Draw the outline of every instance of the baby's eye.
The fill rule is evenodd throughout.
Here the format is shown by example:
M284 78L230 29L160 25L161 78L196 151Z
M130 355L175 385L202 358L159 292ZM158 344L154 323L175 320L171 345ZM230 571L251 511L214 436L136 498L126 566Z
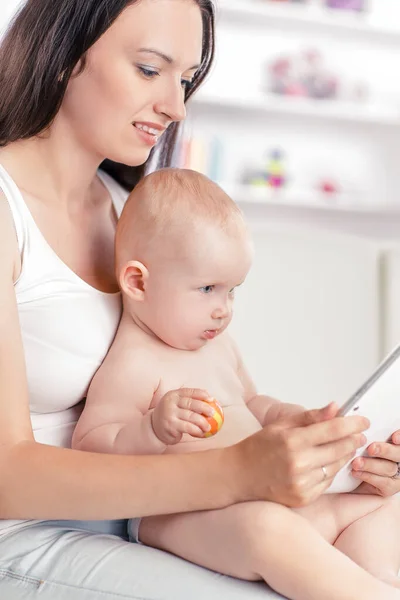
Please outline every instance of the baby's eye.
M235 287L230 290L229 291L229 295L234 296L235 292L236 287L235 289Z
M156 70L143 66L138 65L138 67L137 67L139 70L146 78L151 79L159 75L159 72Z
M200 291L206 294L208 294L212 292L214 288L214 285L209 285L200 288Z

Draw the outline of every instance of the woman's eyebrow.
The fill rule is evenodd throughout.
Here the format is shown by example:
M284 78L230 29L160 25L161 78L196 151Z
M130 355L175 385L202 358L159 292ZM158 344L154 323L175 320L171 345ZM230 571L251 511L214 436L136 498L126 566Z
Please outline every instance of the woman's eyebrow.
M137 52L144 53L153 54L159 57L169 64L173 64L175 62L173 58L158 50L150 48L140 48ZM198 64L193 66L186 70L196 70L202 65Z

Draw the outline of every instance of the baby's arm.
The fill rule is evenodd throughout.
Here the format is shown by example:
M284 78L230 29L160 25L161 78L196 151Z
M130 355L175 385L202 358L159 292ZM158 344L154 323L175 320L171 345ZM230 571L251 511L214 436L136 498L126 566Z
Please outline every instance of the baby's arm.
M157 371L154 361L149 362L146 356L135 353L134 361L130 353L125 356L111 348L104 362L95 375L89 388L85 407L76 427L72 442L73 448L97 452L124 454L151 454L165 452L166 445L155 435L152 424L152 415L149 409L158 384L153 374Z
M148 454L163 453L168 445L173 445L180 442L184 433L197 437L202 437L211 428L204 415L213 416L213 408L208 405L209 394L203 390L183 388L169 391L152 408L152 401L160 385L160 381L154 374L161 372L157 365L157 359L145 351L136 350L132 353L118 350L115 343L94 378L90 386L85 407L74 433L72 444L74 448L88 451L123 454Z
M243 386L245 402L250 410L254 415L262 426L272 423L281 418L302 412L305 410L303 406L288 403L284 403L274 398L257 393L256 387L250 375L245 366L239 350L235 343L231 338L232 348L234 353L237 366L237 370L238 376Z

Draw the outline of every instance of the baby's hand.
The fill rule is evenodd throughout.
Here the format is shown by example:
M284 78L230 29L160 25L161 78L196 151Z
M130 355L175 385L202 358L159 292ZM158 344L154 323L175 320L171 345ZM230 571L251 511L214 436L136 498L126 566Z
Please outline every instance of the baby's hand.
M171 391L165 394L152 413L152 424L155 435L166 445L173 445L180 442L184 433L185 433L197 438L203 438L205 433L210 432L210 425L205 417L214 415L214 408L206 402L210 400L210 396L205 390L181 388L182 389Z

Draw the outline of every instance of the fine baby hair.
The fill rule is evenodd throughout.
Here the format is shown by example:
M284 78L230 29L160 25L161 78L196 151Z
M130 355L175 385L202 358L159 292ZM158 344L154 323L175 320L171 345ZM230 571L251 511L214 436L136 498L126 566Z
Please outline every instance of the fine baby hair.
M189 237L206 225L215 227L230 235L237 235L246 229L242 213L237 205L217 184L201 173L190 169L164 168L143 177L128 198L117 227L116 240L116 263L118 272L123 264L134 256L138 260L143 261L147 255L157 250L167 252L168 243L172 238L177 246L182 248Z

